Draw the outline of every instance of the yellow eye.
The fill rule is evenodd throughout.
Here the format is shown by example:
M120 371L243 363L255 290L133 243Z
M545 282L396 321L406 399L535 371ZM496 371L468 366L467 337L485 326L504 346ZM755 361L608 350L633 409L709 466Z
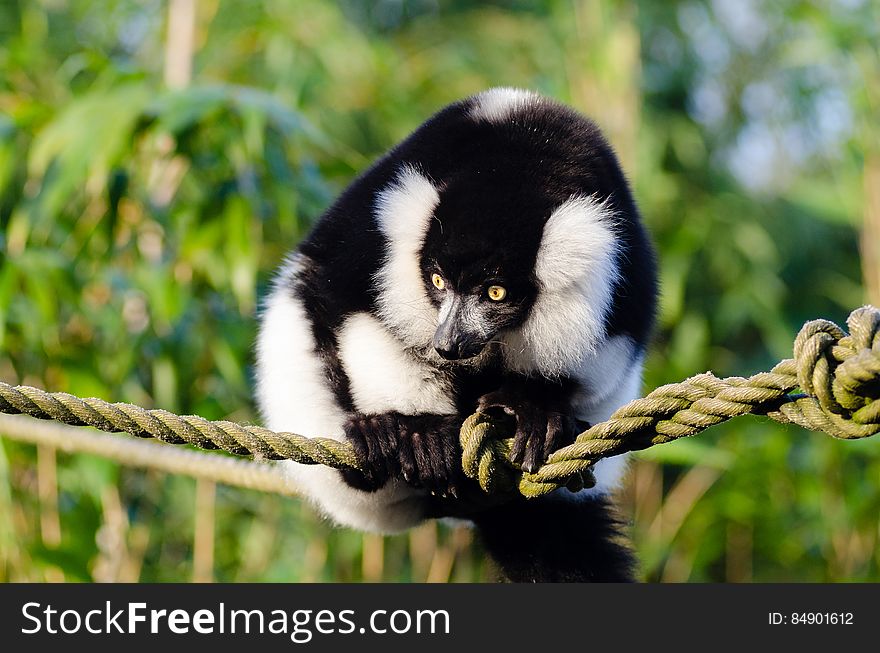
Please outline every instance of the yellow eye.
M442 290L445 288L445 282L443 278L438 274L434 273L431 278L432 282L437 289Z
M506 296L507 292L505 288L501 286L493 285L488 288L487 293L489 298L493 301L502 301Z

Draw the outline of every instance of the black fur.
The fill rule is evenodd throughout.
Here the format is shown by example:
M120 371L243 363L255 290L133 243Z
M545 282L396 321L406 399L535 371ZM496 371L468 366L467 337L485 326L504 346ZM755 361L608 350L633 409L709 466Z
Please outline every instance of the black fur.
M553 211L574 196L592 196L615 209L619 276L605 326L608 336L630 335L640 352L646 347L653 324L656 296L656 274L653 253L628 186L614 154L595 124L565 106L543 99L518 110L501 122L474 119L470 113L476 101L468 99L443 109L356 179L325 213L299 247L301 270L288 288L304 305L326 376L339 406L349 415L345 431L365 472L343 472L346 483L369 492L398 476L438 497L429 499L436 515L458 513L465 505L454 497L475 490L461 472L458 425L477 408L507 414L516 422L512 458L528 470L534 469L554 450L570 442L579 428L570 414L569 402L579 383L569 378L544 379L510 372L494 343L463 343L461 351L487 346L487 363L479 368L450 365L443 371L454 395L457 415L360 415L339 355L337 333L347 317L359 311L377 315L380 288L375 279L390 247L375 217L376 197L394 182L403 164L408 164L432 181L441 194L419 255L427 297L438 306L442 298L430 279L437 271L452 287L483 298L488 285L502 284L508 293L504 301L488 306L493 332L521 326L541 291L534 270L544 226ZM565 501L552 497L494 507L473 517L488 550L510 581L619 581L632 579L632 555L619 541L619 528L605 499Z
M635 558L625 542L621 525L607 500L598 498L567 501L551 496L539 499L523 499L490 509L472 517L479 530L483 545L499 567L501 578L513 582L634 582Z

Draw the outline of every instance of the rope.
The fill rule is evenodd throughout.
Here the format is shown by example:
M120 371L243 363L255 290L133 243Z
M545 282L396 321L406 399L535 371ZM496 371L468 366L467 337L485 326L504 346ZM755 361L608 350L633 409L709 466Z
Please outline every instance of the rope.
M576 490L591 483L591 466L603 458L694 435L705 429L739 415L754 414L846 439L869 437L880 431L880 310L867 306L853 311L847 320L849 335L832 322L818 319L805 324L794 342L794 358L783 360L771 370L747 378L735 377L720 379L707 372L680 383L665 385L617 410L608 421L598 423L579 435L574 443L553 453L536 473L524 473L509 462L510 441L490 417L480 413L470 416L462 426L463 469L488 492L517 490L528 498L545 494L563 486ZM171 444L190 444L203 449L220 449L236 455L251 455L259 459L291 459L302 464L322 464L337 468L358 466L350 445L328 438L310 438L290 433L276 433L260 427L239 425L228 421L212 422L196 416L180 416L161 410L148 410L125 403L108 403L95 398L83 399L64 393L50 393L28 386L13 386L0 382L0 412L25 414L41 419L52 419L72 425L90 425L102 430L156 438ZM798 387L803 394L789 394Z
M356 458L350 445L328 438L310 438L290 433L277 433L254 425L242 425L227 421L210 421L198 416L180 416L161 409L148 410L132 404L107 402L96 398L81 398L65 393L51 393L29 386L12 386L0 381L0 413L23 414L36 418L59 421L72 426L90 426L106 432L124 432L142 438L155 438L169 444L189 444L202 449L211 450L221 449L234 455L273 460L289 459L304 464L321 464L336 468L356 467Z
M0 415L0 435L6 438L38 445L46 445L68 453L83 453L101 456L129 466L145 469L156 469L167 473L184 475L248 489L287 495L299 494L296 489L273 464L166 446L159 443L118 436L110 436L62 424L35 421L31 418L18 415Z

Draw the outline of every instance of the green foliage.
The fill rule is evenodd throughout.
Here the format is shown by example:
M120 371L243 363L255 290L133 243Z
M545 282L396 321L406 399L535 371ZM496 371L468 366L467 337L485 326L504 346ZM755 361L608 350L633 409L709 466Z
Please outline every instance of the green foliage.
M163 82L168 4L153 0L13 1L0 4L0 379L217 418L255 421L250 368L256 311L272 271L335 194L361 169L443 104L493 85L528 86L573 104L598 120L620 153L660 253L663 291L658 338L645 373L647 388L710 369L721 375L752 373L785 356L802 321L820 316L842 321L863 297L858 242L863 202L862 162L869 149L879 150L867 83L879 77L876 7L867 1L820 11L810 2L743 3L735 16L720 3L692 0L664 3L606 1L328 3L315 0L251 2L199 1L193 83L172 90ZM754 419L744 419L639 455L624 496L646 580L879 580L880 454L874 441L842 443ZM203 509L192 480L134 471L84 456L57 456L46 453L0 440L0 580L192 579L195 512ZM221 580L477 580L491 577L466 531L432 526L385 540L332 529L300 502L220 487L216 494L214 576Z

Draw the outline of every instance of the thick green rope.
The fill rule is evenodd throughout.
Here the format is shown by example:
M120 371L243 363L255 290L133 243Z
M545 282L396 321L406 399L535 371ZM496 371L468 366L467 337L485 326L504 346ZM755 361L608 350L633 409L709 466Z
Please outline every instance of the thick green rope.
M232 454L270 460L288 459L305 464L322 464L336 468L356 467L354 452L348 444L328 438L310 438L290 433L277 433L261 427L224 421L210 421L198 416L180 416L161 409L148 410L132 404L107 402L96 398L81 398L65 393L51 393L29 386L12 386L0 381L0 412L12 414L25 414L35 418L59 421L74 426L90 426L108 432L123 432L140 437L158 439L169 444L189 444L206 450L221 449Z
M854 311L848 318L849 335L828 320L814 320L804 325L794 344L794 358L783 360L771 370L748 378L734 377L720 379L707 372L680 383L665 385L617 410L609 419L581 433L573 444L554 452L536 473L525 473L508 461L511 440L504 438L500 425L487 415L476 413L462 425L463 469L488 492L509 491L515 488L526 497L540 496L563 486L576 490L589 482L591 466L603 458L697 434L704 429L739 415L758 414L844 439L869 437L880 431L880 310L867 306ZM72 425L88 425L106 431L156 438L171 444L189 444L205 449L222 449L235 455L250 455L260 459L290 459L303 464L324 464L338 469L358 465L350 445L328 438L312 438L224 421L212 422L196 416L179 416L163 410L148 410L129 404L83 399L64 393L50 393L28 386L13 386L0 382L0 412L57 420ZM798 387L804 394L789 394Z

